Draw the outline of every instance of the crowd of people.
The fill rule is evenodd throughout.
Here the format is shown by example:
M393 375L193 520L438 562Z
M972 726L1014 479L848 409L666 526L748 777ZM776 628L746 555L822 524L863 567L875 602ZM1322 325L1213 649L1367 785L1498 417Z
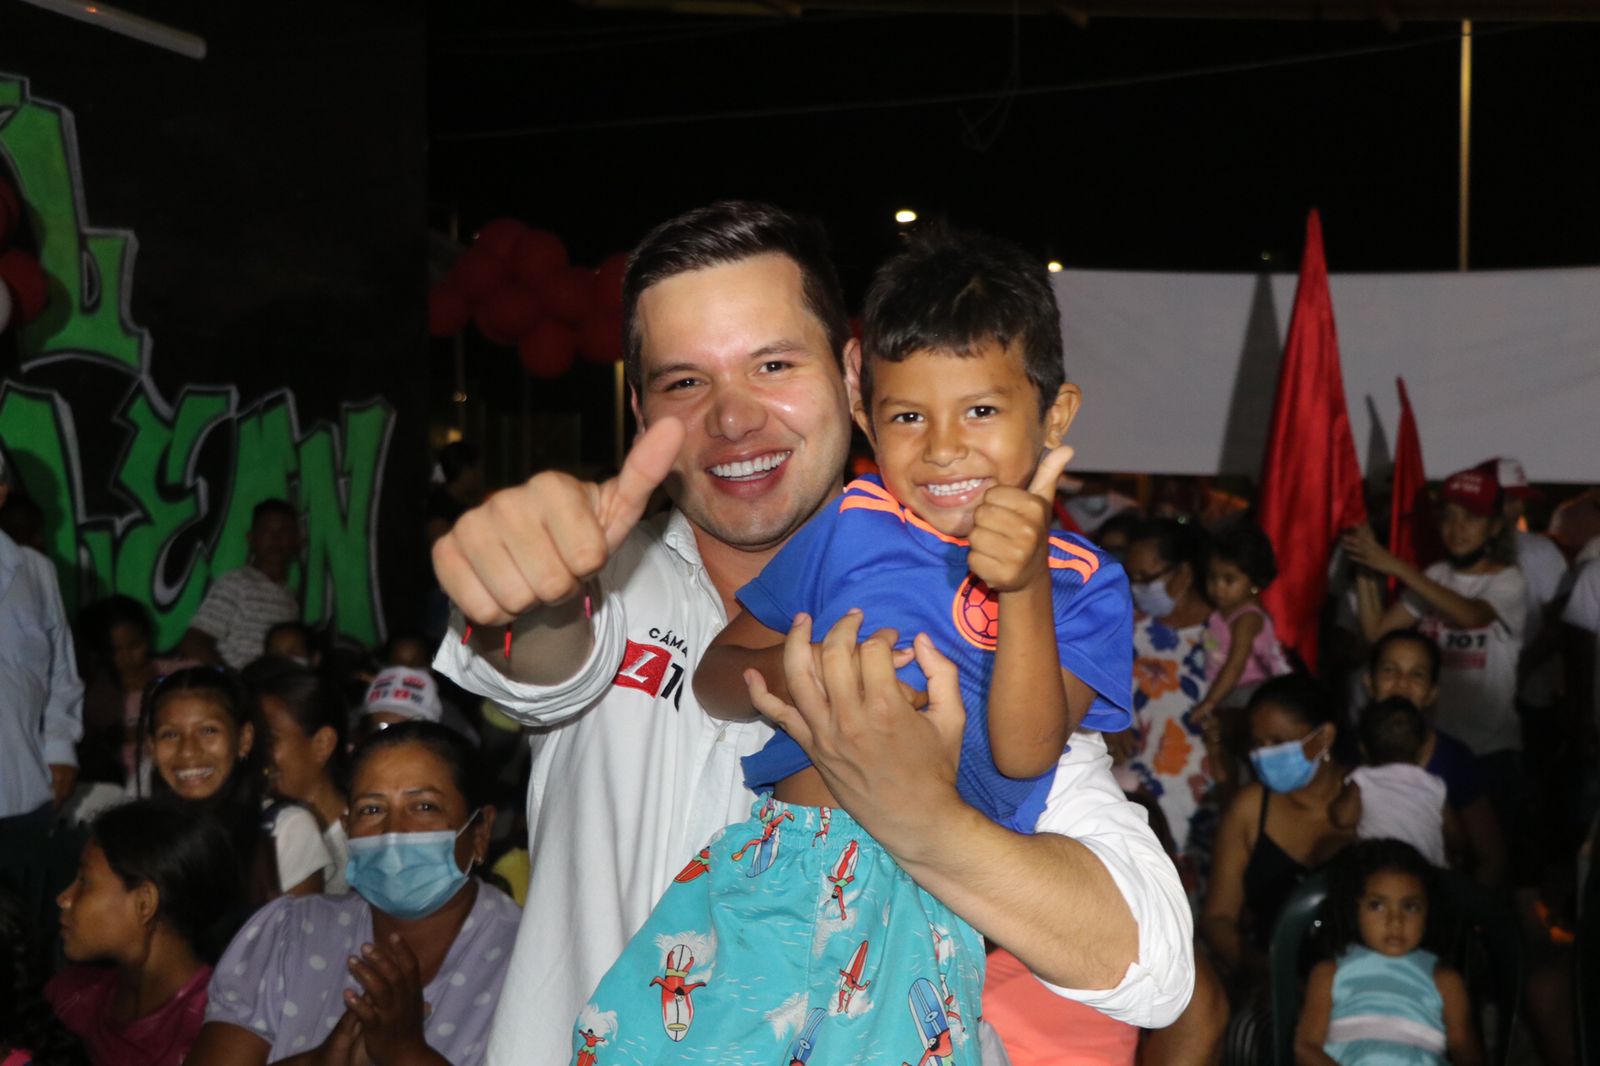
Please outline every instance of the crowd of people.
M1562 540L1528 528L1533 491L1515 461L1491 458L1438 488L1436 558L1401 558L1369 527L1347 531L1333 560L1316 673L1280 641L1263 597L1278 568L1245 500L1066 472L1079 405L1047 276L1023 250L983 235L926 227L877 273L855 336L817 224L763 204L716 204L663 223L635 249L624 286L625 367L642 433L616 477L596 484L551 471L488 497L470 445L444 449L426 514L438 581L419 626L373 650L306 625L290 579L300 551L300 515L282 499L255 508L245 567L218 576L175 646L160 648L146 607L117 595L67 613L36 528L10 522L0 464L0 805L0 1063L12 1064L602 1064L707 1061L1156 1064L1397 1061L1477 1066L1508 1040L1473 943L1448 933L1463 888L1525 945L1528 980L1522 1032L1550 1066L1576 1062L1571 984L1581 867L1596 813L1596 646L1600 639L1600 539L1577 541L1589 495L1574 499ZM1285 937L1299 904L1325 895L1312 936ZM869 451L850 459L853 422Z

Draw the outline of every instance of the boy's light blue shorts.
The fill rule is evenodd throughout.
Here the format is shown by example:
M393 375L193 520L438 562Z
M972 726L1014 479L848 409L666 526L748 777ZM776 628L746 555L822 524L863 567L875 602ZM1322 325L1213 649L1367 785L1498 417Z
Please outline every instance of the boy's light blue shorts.
M980 1060L976 1026L984 974L983 944L974 930L921 888L841 809L790 806L763 796L750 820L726 828L684 868L581 1011L574 1030L574 1066L635 1066L666 1063L831 1066L908 1063L914 1066L977 1066Z

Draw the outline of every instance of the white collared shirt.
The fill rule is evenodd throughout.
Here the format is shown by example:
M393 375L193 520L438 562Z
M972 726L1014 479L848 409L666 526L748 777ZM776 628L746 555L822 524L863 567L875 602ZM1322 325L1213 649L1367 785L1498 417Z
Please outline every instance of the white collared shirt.
M463 645L457 616L433 665L467 689L491 697L521 722L542 727L534 735L528 813L532 873L526 905L492 1033L488 1061L494 1066L568 1061L575 1015L686 862L718 829L749 816L753 795L744 787L740 758L761 748L772 732L764 723L723 723L708 716L693 698L692 675L701 654L726 621L721 600L706 574L688 521L675 511L637 527L599 576L604 595L592 616L596 642L587 660L567 683L546 687L515 684ZM1126 801L1110 776L1104 744L1097 734L1079 734L1063 759L1040 830L1071 833L1105 862L1140 926L1140 957L1116 989L1094 992L1058 991L1136 1024L1167 1024L1186 1005L1193 977L1191 916L1176 871L1149 829L1142 809Z
M71 633L65 619L56 571L48 558L0 533L0 818L25 814L53 800L50 764L77 766L75 745L82 735L82 684L76 671Z

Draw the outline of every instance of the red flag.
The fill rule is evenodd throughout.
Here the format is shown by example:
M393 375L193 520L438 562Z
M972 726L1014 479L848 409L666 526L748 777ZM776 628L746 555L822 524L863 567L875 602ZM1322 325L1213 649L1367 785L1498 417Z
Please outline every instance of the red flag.
M1346 404L1318 213L1313 209L1308 218L1303 258L1262 468L1257 520L1274 545L1280 575L1262 596L1282 641L1315 670L1320 616L1326 594L1330 558L1341 532L1366 520L1362 480Z
M1431 513L1418 431L1404 380L1397 377L1400 411L1393 468L1391 514L1388 547L1393 554L1414 566L1424 567L1438 558L1437 533ZM1391 576L1388 580L1388 589L1391 599L1396 592L1397 579Z

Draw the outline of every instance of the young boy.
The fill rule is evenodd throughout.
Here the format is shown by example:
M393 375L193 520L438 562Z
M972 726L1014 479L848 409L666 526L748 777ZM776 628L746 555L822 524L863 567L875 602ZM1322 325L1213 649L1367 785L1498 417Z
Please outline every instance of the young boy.
M848 371L854 417L873 444L883 477L857 479L790 540L739 598L745 609L708 648L695 675L696 695L714 718L750 718L754 712L743 674L754 668L782 699L781 643L796 613L807 612L820 634L853 609L863 611L860 636L891 628L897 635L899 678L912 691L927 686L909 648L921 633L958 666L967 716L957 782L964 799L1002 825L1028 833L1044 806L1058 760L1074 728L1121 730L1130 722L1132 633L1128 586L1120 567L1086 541L1049 530L1055 483L1071 452L1059 445L1079 405L1079 391L1064 381L1059 315L1046 272L1018 247L978 235L935 232L919 236L879 271L868 294L862 350ZM745 763L746 784L763 795L751 820L728 828L687 865L579 1015L573 1054L595 1034L607 1040L605 1062L978 1063L978 1047L966 1034L977 1017L985 957L978 933L923 890L841 809L798 745L782 732Z
M1420 754L1429 732L1422 712L1404 696L1393 696L1367 705L1360 713L1357 727L1364 764L1351 770L1343 789L1330 806L1330 818L1339 828L1354 829L1359 840L1399 838L1412 846L1433 865L1448 866L1447 853L1461 853L1462 830L1454 810L1447 805L1447 784L1419 765Z

